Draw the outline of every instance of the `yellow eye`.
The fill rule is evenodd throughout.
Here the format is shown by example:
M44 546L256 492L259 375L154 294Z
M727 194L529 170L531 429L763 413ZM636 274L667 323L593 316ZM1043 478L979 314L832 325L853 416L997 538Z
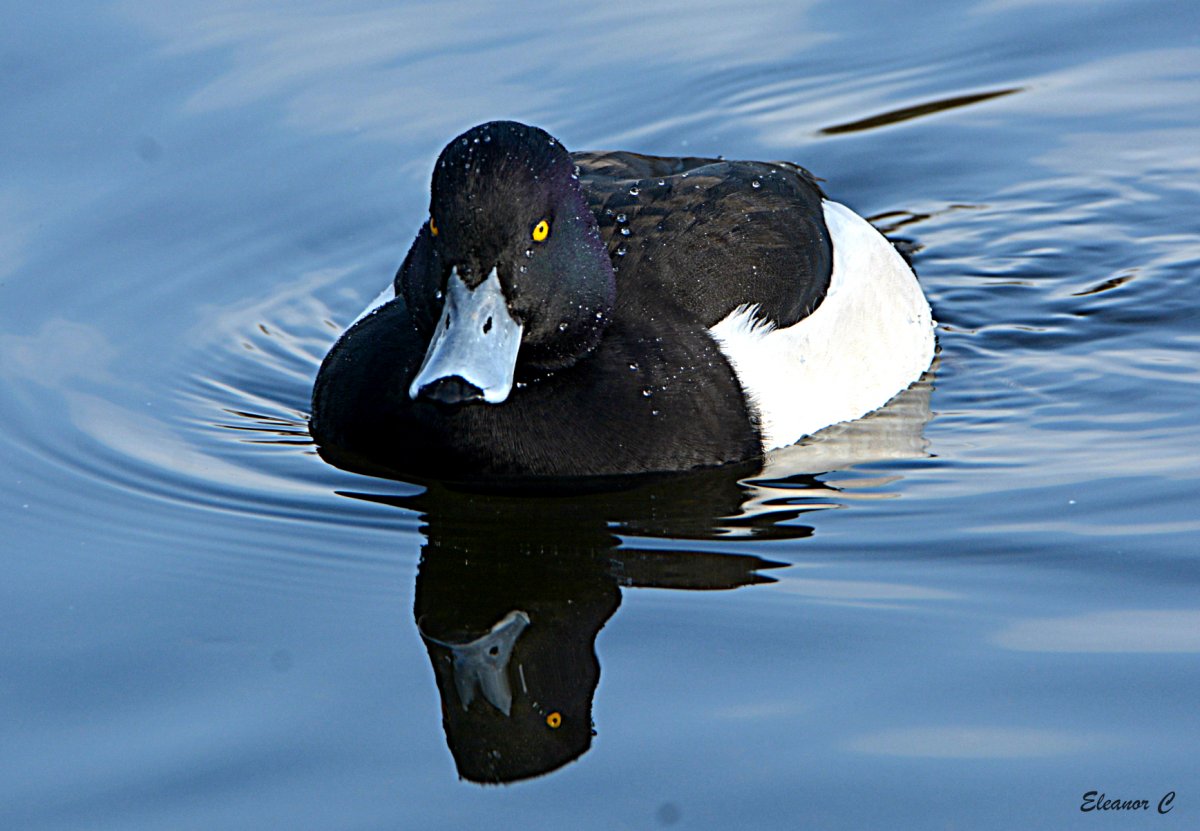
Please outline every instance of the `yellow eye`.
M432 216L429 219L429 226L431 234L436 237L439 232L437 225Z
M550 226L547 220L543 219L537 223L532 232L532 239L536 242L542 242L548 238L550 230Z
M551 729L556 729L562 724L562 718L559 712L556 711L549 714L546 718L546 723Z

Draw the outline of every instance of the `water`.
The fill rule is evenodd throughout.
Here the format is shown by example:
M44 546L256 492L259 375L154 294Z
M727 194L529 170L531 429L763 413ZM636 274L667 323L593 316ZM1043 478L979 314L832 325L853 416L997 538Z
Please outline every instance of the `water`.
M1192 4L991 2L968 4L610 4L550 11L540 4L187 4L131 2L68 8L12 6L0 35L0 460L0 519L6 532L0 601L0 827L21 829L863 827L1026 828L1194 826L1200 813L1197 754L1200 629L1197 270L1200 265L1200 11ZM429 170L444 141L476 122L503 116L539 123L574 148L795 159L826 178L829 192L909 243L939 321L940 360L928 381L878 416L778 456L767 471L737 470L571 501L474 497L350 475L321 464L305 437L310 379L330 342L391 276L425 213ZM578 758L543 776L496 788L460 780L454 753L469 757L473 727L457 715L447 646L480 635L514 608L536 618L516 647L547 701L522 711L516 738ZM1079 810L1090 790L1152 806L1105 819Z

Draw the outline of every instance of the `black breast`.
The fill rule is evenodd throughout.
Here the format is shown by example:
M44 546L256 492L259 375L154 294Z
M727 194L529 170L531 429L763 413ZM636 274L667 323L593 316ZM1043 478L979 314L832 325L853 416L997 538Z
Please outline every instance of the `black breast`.
M672 309L664 310L652 321L619 317L608 327L598 349L577 365L516 387L502 406L477 403L451 408L409 398L407 390L425 345L402 298L352 326L325 358L314 391L311 431L326 460L340 467L377 475L481 482L529 477L568 477L636 474L713 466L755 457L761 452L758 430L730 366L710 336Z

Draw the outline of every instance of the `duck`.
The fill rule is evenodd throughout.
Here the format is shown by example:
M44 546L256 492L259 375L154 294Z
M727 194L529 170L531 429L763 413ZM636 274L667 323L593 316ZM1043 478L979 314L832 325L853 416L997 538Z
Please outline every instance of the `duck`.
M880 407L922 377L936 350L932 310L909 263L872 224L825 195L820 180L797 163L658 156L622 151L572 152L542 128L511 121L493 121L473 127L448 143L433 166L429 210L391 284L340 335L320 365L313 387L310 432L321 458L340 468L396 479L486 482L663 474L747 462L838 423L856 420Z

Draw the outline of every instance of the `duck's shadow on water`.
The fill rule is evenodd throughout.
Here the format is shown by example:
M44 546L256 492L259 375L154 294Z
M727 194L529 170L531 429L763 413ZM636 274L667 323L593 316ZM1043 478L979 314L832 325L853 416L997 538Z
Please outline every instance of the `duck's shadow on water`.
M829 506L837 490L815 478L820 474L873 460L917 458L928 455L922 430L930 417L930 375L867 419L833 428L804 444L773 454L769 460L648 482L615 492L592 492L568 496L468 493L433 484L415 497L344 492L346 496L420 511L425 538L416 580L414 622L426 646L440 696L444 733L461 778L483 783L509 782L549 773L586 753L593 737L592 706L601 671L594 644L599 631L618 609L624 589L726 590L776 581L770 571L787 565L756 556L715 551L713 542L736 539L800 539L813 535L813 527L796 521L803 513ZM637 545L648 539L669 539L670 544Z

